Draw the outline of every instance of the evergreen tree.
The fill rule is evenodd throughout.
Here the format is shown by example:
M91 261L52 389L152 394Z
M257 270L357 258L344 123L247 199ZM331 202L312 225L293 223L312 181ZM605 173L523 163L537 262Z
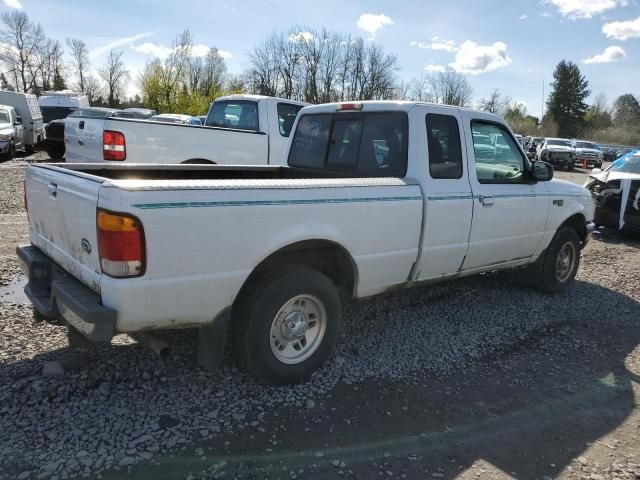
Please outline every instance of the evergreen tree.
M557 66L554 72L554 81L552 85L552 91L547 102L548 115L553 119L558 126L558 136L568 138L575 138L584 124L588 106L585 101L590 94L588 87L588 82L581 73L577 65L563 60Z

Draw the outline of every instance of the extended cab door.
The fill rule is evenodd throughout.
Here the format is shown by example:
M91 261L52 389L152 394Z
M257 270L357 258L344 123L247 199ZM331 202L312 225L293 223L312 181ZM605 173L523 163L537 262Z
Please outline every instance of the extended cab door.
M416 127L412 132L415 137L425 135L426 141L419 142L422 152L415 152L415 159L425 159L426 178L423 184L424 210L422 245L416 276L418 280L434 278L458 272L462 266L469 244L469 235L472 219L473 201L464 146L461 139L463 128L460 114L457 109L430 106L428 110L419 108L419 118L414 120Z
M14 127L16 133L15 136L15 142L16 146L22 146L24 141L24 126L21 120L18 124L18 116L15 109L10 109L11 122Z
M278 101L266 99L268 115L269 155L269 165L283 165L287 162L283 158L291 131L298 113L303 106L282 101Z
M542 182L534 183L530 181L526 171L528 164L524 153L508 128L490 117L474 116L473 112L464 112L464 118L471 184L474 198L473 217L468 254L463 265L463 270L470 270L528 258L534 255L542 239L547 220L550 202L546 184Z

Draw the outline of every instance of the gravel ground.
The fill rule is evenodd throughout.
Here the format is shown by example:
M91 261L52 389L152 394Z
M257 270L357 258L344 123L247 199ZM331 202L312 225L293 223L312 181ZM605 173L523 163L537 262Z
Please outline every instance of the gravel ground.
M598 232L585 251L575 287L563 295L548 296L516 284L509 273L489 274L441 285L388 294L346 306L340 340L332 359L305 384L281 388L261 386L237 370L229 356L215 375L198 369L194 360L195 336L190 332L168 332L163 335L173 350L165 363L124 335L110 345L87 351L70 351L63 327L33 323L30 307L14 292L21 279L13 253L16 244L25 242L26 220L22 204L23 158L0 166L0 479L97 477L176 478L452 478L505 477L540 478L547 475L581 478L639 478L637 384L640 373L640 277L640 243L637 238L619 237L613 232ZM578 411L596 413L559 432L552 430L523 448L529 460L501 460L503 445L485 437L495 430L519 443L525 433L534 441L537 427L561 423ZM608 453L586 452L603 435L615 435ZM560 393L581 399L568 409L557 407ZM613 382L615 394L592 392L594 378L599 385ZM552 460L535 457L548 447ZM475 447L461 445L483 434ZM568 446L571 437L582 444Z

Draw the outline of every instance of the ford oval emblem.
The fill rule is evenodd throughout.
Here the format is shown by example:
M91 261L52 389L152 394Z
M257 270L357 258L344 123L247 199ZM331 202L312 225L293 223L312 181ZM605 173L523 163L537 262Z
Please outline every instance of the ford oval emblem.
M90 244L88 240L85 238L84 237L81 241L81 246L84 251L89 254L89 252L90 254L92 249Z

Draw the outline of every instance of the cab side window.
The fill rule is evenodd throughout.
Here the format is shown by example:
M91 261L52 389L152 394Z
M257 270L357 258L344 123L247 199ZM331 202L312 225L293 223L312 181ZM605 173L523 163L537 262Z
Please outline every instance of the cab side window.
M461 145L457 118L449 115L433 114L426 115L426 122L428 145L429 167L430 174L433 179L461 179L463 171Z
M297 114L302 107L301 105L297 105L284 103L277 103L277 112L280 135L284 137L289 137L290 133L295 121Z
M524 158L513 137L504 127L489 122L473 121L471 125L477 178L480 183L521 183L525 178L525 163Z

